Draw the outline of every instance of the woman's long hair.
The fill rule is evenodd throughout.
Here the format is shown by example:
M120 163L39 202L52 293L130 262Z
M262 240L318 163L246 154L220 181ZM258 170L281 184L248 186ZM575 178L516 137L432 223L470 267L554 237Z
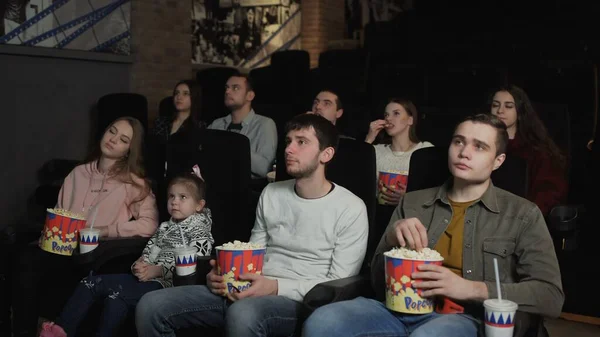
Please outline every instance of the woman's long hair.
M144 128L141 122L136 118L125 116L127 117L121 117L113 121L105 130L103 135L116 123L120 121L127 121L132 128L133 132L128 153L123 157L116 161L108 173L109 177L114 178L126 184L130 184L141 190L140 196L131 203L134 203L143 200L150 192L150 188L145 179L145 173L143 159ZM102 154L99 141L90 154L85 162L95 164L97 168ZM142 185L135 181L134 176L144 180L144 184Z
M498 92L507 92L514 98L517 115L517 136L525 145L530 147L534 150L548 154L553 159L563 168L566 166L566 159L562 152L550 136L544 124L539 117L534 108L528 96L524 90L514 85L509 85L495 90L490 98L488 106L491 106L494 95Z

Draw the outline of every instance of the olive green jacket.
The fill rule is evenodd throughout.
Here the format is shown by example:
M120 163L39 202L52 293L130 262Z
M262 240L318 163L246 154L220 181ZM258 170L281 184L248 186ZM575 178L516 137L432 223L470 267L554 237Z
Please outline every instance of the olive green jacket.
M474 281L482 281L487 285L489 298L497 298L493 259L497 257L500 274L502 298L517 302L520 311L551 317L559 317L564 300L559 267L552 240L542 213L536 205L524 199L494 186L490 183L489 187L480 199L468 208L465 214L462 277ZM427 230L430 249L434 247L446 229L452 217L452 209L448 200L447 193L452 181L448 182L440 187L406 193L393 214L387 229L376 250L371 266L372 282L379 299L383 299L385 290L384 259L383 253L393 248L386 240L388 232L394 230L395 221L408 218L418 218ZM468 310L477 318L482 318L483 306L481 302L459 302L467 307L478 311Z

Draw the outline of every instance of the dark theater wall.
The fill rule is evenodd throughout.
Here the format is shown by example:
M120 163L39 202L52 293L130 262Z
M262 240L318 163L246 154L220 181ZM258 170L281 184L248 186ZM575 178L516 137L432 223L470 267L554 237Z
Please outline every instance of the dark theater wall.
M0 54L0 111L2 130L0 134L0 209L0 228L4 228L7 224L24 222L27 217L27 200L33 193L38 184L36 172L44 163L53 158L83 159L87 152L89 136L93 121L91 110L100 96L114 92L125 92L129 91L130 63L118 63Z

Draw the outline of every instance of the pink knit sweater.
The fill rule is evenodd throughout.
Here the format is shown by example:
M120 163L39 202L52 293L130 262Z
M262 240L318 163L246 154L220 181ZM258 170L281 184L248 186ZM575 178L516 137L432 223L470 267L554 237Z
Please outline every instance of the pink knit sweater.
M78 213L83 213L86 217L89 227L95 214L94 228L108 227L109 237L128 237L135 236L150 237L155 232L158 225L158 213L155 198L151 191L144 199L139 200L141 190L134 185L121 182L98 171L94 162L77 166L65 179L58 197L57 208L61 208ZM141 186L145 184L144 180L134 175L133 180Z

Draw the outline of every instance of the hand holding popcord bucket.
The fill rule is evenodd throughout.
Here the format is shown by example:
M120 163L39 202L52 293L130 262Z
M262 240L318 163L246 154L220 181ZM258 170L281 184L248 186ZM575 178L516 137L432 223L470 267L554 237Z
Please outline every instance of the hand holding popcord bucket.
M431 313L434 308L434 304L433 299L421 298L422 290L413 288L413 281L421 281L411 279L412 274L418 271L418 266L424 264L429 264L442 265L443 258L437 251L425 248L420 252L403 248L396 248L384 253L385 267L386 293L386 307L393 311L410 314L424 314Z
M53 208L55 209L47 209L46 220L39 243L41 249L48 252L61 255L70 256L77 247L78 241L79 231L86 227L86 221L83 215L74 213L63 209Z
M382 198L382 191L386 191L388 186L391 189L396 190L400 189L400 185L406 186L408 179L408 172L404 171L400 172L379 172L379 179L378 186L379 190L378 203L382 205L387 205L386 201Z
M240 275L249 273L262 274L263 265L266 248L262 245L254 243L244 243L237 240L232 243L227 243L220 246L216 247L217 257L217 274L223 276L226 287L226 293L242 292L250 287L251 282L238 279Z

